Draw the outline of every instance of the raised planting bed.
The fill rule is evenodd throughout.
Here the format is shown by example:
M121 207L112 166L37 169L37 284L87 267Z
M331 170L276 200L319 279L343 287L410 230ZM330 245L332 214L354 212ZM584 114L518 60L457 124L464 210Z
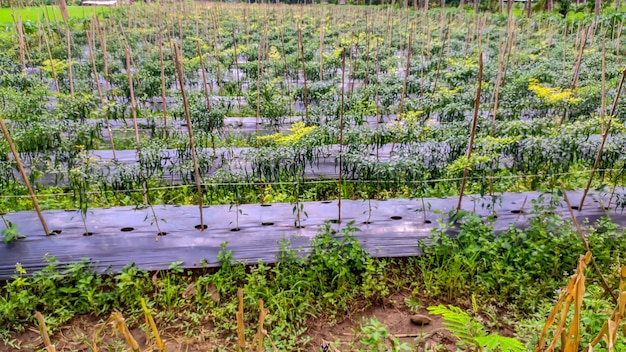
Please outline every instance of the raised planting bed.
M352 234L371 255L379 257L403 257L420 255L419 240L427 240L440 221L455 222L448 216L456 209L458 197L445 198L407 199L392 199L384 201L342 200L340 224L338 201L303 202L299 221L293 205L284 203L211 206L202 209L206 229L201 231L198 206L153 206L156 218L149 208L121 207L88 210L85 224L78 210L45 211L44 216L50 228L56 235L46 237L34 211L3 214L4 219L13 223L26 238L0 245L0 279L11 278L18 262L30 273L45 266L44 256L53 256L61 265L88 260L100 272L111 270L115 272L132 263L141 268L152 270L167 269L171 263L182 261L182 267L190 268L219 266L218 255L224 244L236 261L253 264L260 260L270 263L275 261L283 248L294 249L306 253L309 249L309 242L325 225L338 230L350 223L361 230ZM463 198L462 209L483 216L485 222L492 222L496 231L506 230L511 226L524 228L530 218L538 214L553 213L560 214L570 223L568 209L564 201L554 195L529 192L525 193L508 193L491 197L467 196ZM621 207L607 207L610 194L591 191L585 201L583 210L573 210L579 223L594 222L605 215L621 226L626 226L626 215ZM569 191L568 196L573 207L577 208L582 196L582 191ZM451 235L458 233L458 224L444 230ZM624 197L626 190L619 189L613 199ZM0 221L0 231L7 225Z

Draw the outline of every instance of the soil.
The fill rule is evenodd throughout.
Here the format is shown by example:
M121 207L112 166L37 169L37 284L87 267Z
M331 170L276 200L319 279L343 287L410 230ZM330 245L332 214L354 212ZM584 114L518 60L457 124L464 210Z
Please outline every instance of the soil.
M443 326L441 316L429 316L431 323L422 327L411 323L410 319L413 314L429 315L425 308L413 312L405 305L404 300L410 293L396 293L379 304L366 307L357 308L336 325L325 319L311 319L306 335L312 339L307 347L307 351L320 351L320 345L331 343L330 352L357 350L358 345L360 326L374 318L386 326L389 333L410 346L413 351L456 351L453 339ZM209 324L205 323L192 337L185 337L185 332L182 328L174 329L160 328L160 335L166 342L167 351L203 352L217 350L216 346L235 346L237 336L219 337L214 334ZM67 325L57 330L50 337L57 351L71 351L82 352L93 351L92 344L94 335L102 326L103 320L92 316L81 316L75 318ZM0 352L18 351L39 351L44 347L38 328L31 327L26 330L13 336L14 346L0 345ZM98 351L126 351L128 348L121 333L111 334L111 329L107 327L99 336ZM140 345L142 351L157 351L154 341L146 342L146 332L137 328L131 328L130 332ZM180 325L184 325L184 320Z

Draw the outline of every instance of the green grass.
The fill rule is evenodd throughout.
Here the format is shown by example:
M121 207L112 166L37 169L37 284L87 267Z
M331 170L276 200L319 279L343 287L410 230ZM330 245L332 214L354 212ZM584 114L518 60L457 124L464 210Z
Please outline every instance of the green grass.
M23 21L36 21L43 18L44 12L46 12L50 20L54 21L54 19L60 20L61 16L60 9L56 6L42 6L38 7L28 7L20 9L15 9L16 18L18 13L21 15ZM68 6L68 9L70 17L77 18L91 17L95 13L101 13L110 11L109 7L77 6ZM0 8L0 24L6 25L7 24L13 24L13 9L9 8Z

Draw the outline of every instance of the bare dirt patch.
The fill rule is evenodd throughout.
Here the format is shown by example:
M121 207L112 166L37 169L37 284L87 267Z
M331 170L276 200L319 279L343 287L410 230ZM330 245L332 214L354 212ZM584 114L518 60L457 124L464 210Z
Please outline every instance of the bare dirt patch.
M352 313L346 316L337 324L330 323L325 319L310 320L307 336L311 338L311 343L305 348L309 351L319 351L322 344L332 343L331 351L351 351L357 349L359 340L363 337L360 333L362 326L369 323L373 317L386 327L390 334L409 346L415 351L431 351L433 346L439 346L438 351L454 351L454 344L450 334L443 328L441 316L430 316L424 307L414 312L405 305L404 299L408 294L397 293L379 304L355 309ZM217 346L232 347L236 344L236 330L229 336L217 336L208 322L199 327L195 326L192 335L179 328L160 327L160 332L167 345L167 351L201 352L217 350ZM92 344L94 335L102 326L104 320L91 316L79 316L53 333L51 337L57 351L71 351L82 352L93 351ZM23 332L13 335L14 346L0 345L0 352L18 351L38 351L44 347L37 327L29 327ZM102 351L125 351L129 349L120 333L111 334L112 329L108 326L99 337L98 349ZM142 351L157 351L154 340L146 341L146 332L134 324L129 327L132 335L140 345ZM411 322L411 316L418 314L428 317L431 322L426 325L418 325Z

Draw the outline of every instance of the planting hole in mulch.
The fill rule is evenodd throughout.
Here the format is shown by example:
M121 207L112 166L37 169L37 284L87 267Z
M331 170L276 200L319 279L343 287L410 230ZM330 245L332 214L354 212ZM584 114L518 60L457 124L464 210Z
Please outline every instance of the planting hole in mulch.
M157 236L166 236L167 234L167 232L161 232L157 233Z
M320 203L325 204L329 204L333 202L329 201L323 201Z
M391 216L390 218L393 220L400 220L403 218L400 216Z
M50 235L60 235L62 232L62 230L52 230L50 233Z
M335 224L338 224L339 222L339 220L337 219L329 219L331 220L327 220L327 222Z
M208 228L208 225L204 224L200 224L193 226L196 228L194 229L200 230L204 230Z
M424 223L426 224L430 224L433 222L430 220L424 220Z
M579 208L580 207L575 205L570 207L574 210L578 210Z
M261 225L264 226L271 226L275 224L272 222L262 222Z
M233 228L229 230L232 232L238 232L242 230L239 228Z
M132 227L125 227L120 229L122 230L120 231L125 232L129 232L134 231L134 228Z
M370 221L364 221L363 224L366 225L372 224L372 222Z
M87 232L82 234L86 237L93 236L94 233L92 232Z
M515 209L517 210L512 210L511 213L515 214L519 214L524 213L524 211L520 209Z
M260 204L261 207L269 207L272 205L270 204Z

